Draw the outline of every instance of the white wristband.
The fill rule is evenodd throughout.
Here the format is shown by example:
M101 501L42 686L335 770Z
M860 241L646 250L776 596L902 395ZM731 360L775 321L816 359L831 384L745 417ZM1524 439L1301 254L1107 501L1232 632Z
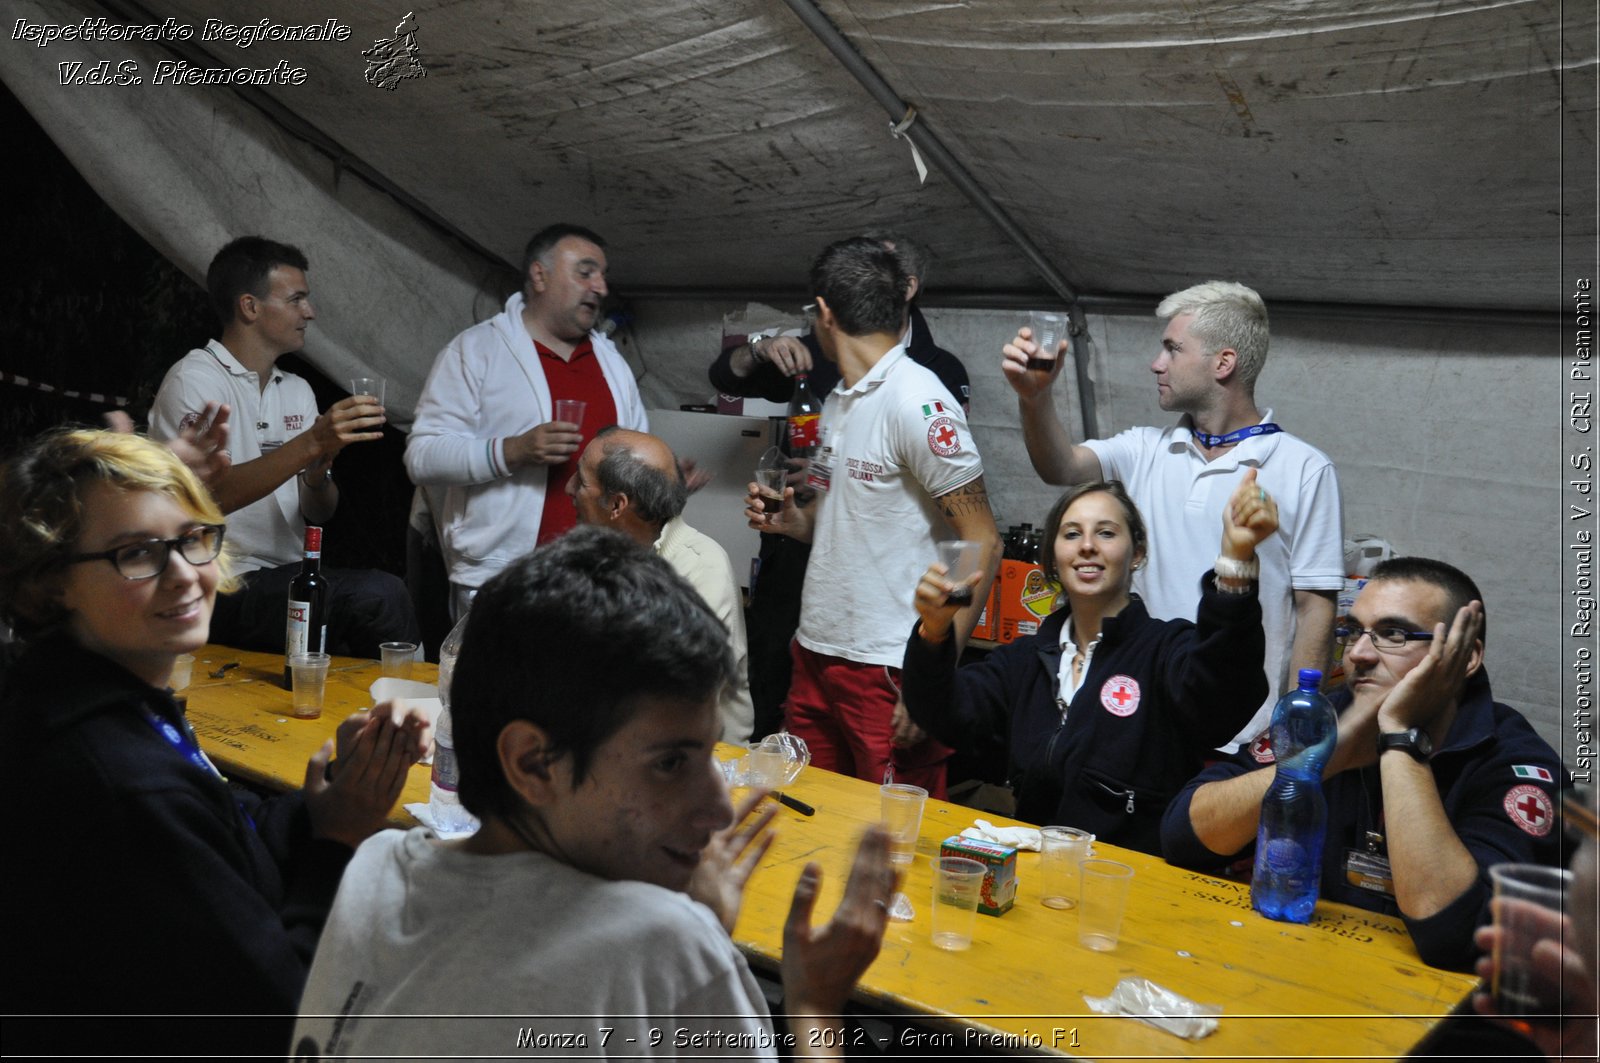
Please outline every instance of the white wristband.
M1219 555L1214 564L1214 570L1217 578L1236 581L1255 580L1259 579L1260 567L1259 556L1252 558L1248 561L1242 561Z

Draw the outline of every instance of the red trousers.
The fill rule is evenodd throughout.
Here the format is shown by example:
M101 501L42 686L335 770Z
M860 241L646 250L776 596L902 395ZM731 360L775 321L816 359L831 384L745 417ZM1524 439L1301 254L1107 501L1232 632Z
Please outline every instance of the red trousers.
M900 670L885 665L865 664L810 651L796 641L792 643L793 675L785 708L785 729L806 741L814 765L876 783L883 783L886 769L892 764L894 781L924 787L934 799L946 797L946 762L952 750L930 737L907 749L892 746L892 716L900 695Z

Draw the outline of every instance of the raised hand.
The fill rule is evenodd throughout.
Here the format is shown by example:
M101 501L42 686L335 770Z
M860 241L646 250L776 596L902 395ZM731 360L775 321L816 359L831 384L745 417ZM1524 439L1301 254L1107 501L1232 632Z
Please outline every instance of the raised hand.
M1423 726L1435 716L1444 703L1456 697L1464 680L1480 659L1483 622L1483 607L1480 601L1474 600L1458 610L1447 631L1443 623L1436 624L1426 656L1390 689L1377 710L1378 724L1385 733Z
M1222 556L1246 562L1254 556L1256 546L1276 531L1280 525L1276 500L1257 484L1257 469L1251 468L1245 474L1223 511Z
M915 591L914 604L921 620L920 633L927 642L942 642L952 625L956 614L964 605L949 600L951 594L961 586L948 580L948 568L943 564L935 561L922 576ZM982 572L976 572L967 578L962 585L973 588L982 580Z
M687 888L688 894L712 910L729 933L734 932L746 885L772 843L774 834L770 827L779 806L775 802L763 801L768 791L754 788L736 805L733 824L716 834L703 852Z
M799 877L785 928L781 968L790 1018L839 1016L856 982L878 955L888 921L888 906L898 888L899 874L889 861L889 838L882 825L869 826L857 849L844 894L830 921L818 927L811 924L822 875L819 865L808 863Z
M1029 369L1029 360L1041 357L1039 345L1034 342L1032 330L1026 326L1019 329L1013 340L1002 348L1001 371L1013 389L1023 398L1031 398L1048 390L1060 372L1068 350L1066 339L1059 341L1050 367L1046 369Z
M425 747L426 719L413 710L397 721L388 702L374 711L357 727L347 720L339 726L339 739L348 746L348 755L342 755L330 771L329 766L336 740L329 740L308 762L304 791L313 836L342 842L353 847L383 828L403 788L409 767L418 761Z
M372 396L349 396L331 406L315 420L311 429L321 455L326 458L336 454L345 447L353 443L378 440L382 438L381 426L387 422L384 409Z

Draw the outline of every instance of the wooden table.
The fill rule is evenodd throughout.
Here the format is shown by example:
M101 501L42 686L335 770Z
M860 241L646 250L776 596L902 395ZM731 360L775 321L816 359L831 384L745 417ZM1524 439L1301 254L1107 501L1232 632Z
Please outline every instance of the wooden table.
M1096 854L1130 864L1135 875L1119 947L1099 954L1077 944L1076 910L1058 911L1041 905L1038 853L1019 853L1017 905L1001 917L978 915L973 948L961 953L942 952L930 942L931 864L941 840L983 818L1002 826L1016 821L930 800L905 891L917 911L913 923L891 923L882 953L861 983L860 996L886 1012L912 1014L954 1038L950 1046L1053 1049L1074 1055L1281 1059L1329 1056L1393 1058L1401 1055L1472 990L1475 979L1422 964L1400 920L1329 902L1320 903L1313 923L1303 926L1271 922L1250 911L1248 885L1180 870L1145 854L1096 842ZM817 912L830 914L842 890L854 841L880 811L876 785L809 768L787 791L818 810L810 819L783 808L778 839L750 887L735 937L756 962L775 964L794 880L807 860L819 861L826 877ZM1129 1019L1093 1015L1082 995L1107 996L1119 979L1141 975L1199 1002L1223 1005L1218 1031L1199 1042L1186 1041Z
M1042 907L1037 853L1019 854L1017 906L1001 917L978 916L973 948L957 954L937 950L929 941L930 863L940 841L983 817L1002 825L1016 822L931 800L905 890L917 912L914 922L891 923L882 953L860 983L858 997L882 1011L911 1016L943 1042L923 1041L923 1048L1036 1049L1086 1057L1306 1058L1326 1056L1396 1058L1473 989L1474 978L1422 965L1400 920L1324 901L1308 927L1271 922L1250 911L1247 885L1183 871L1143 854L1097 843L1097 854L1130 864L1136 872L1120 943L1113 953L1096 953L1077 945L1075 912ZM225 774L260 786L289 789L302 783L306 759L348 713L368 705L367 690L380 673L377 662L334 658L323 717L296 721L281 682L282 657L208 646L197 655L188 712L203 745ZM815 859L825 871L818 918L830 915L841 893L856 839L880 811L876 786L818 769L807 769L787 792L817 808L813 818L781 808L778 837L749 888L734 938L756 965L775 968L794 882L805 862ZM1198 1042L1186 1041L1129 1019L1090 1014L1082 995L1107 996L1120 978L1145 976L1189 998L1225 1008L1217 1032ZM428 768L416 766L401 801L427 801ZM437 669L419 663L412 678L432 683ZM205 674L234 659L242 663L219 680ZM411 816L398 809L395 825L413 826ZM743 751L720 747L724 759Z
M307 760L350 713L371 707L370 686L382 675L379 661L334 656L330 664L322 716L311 720L294 718L290 692L282 686L283 656L208 645L198 651L190 685L184 692L188 700L187 715L206 753L229 779L277 791L303 786ZM418 823L402 806L428 802L430 768L414 765L390 822L405 829ZM437 682L437 665L417 663L411 678L426 683ZM218 679L208 674L230 662L240 662Z

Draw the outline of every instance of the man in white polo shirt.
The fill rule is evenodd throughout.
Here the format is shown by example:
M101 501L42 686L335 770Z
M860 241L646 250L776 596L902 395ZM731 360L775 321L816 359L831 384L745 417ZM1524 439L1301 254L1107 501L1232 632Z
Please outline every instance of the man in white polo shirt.
M1067 353L1064 340L1050 369L1029 369L1028 361L1038 350L1026 328L1003 350L1002 370L1018 396L1025 443L1034 466L1046 483L1065 485L1104 479L1120 479L1138 506L1149 530L1149 562L1136 577L1135 586L1152 617L1195 619L1201 577L1215 560L1209 539L1245 470L1258 469L1258 483L1279 502L1280 530L1258 550L1260 597L1267 644L1266 663L1269 697L1227 750L1254 739L1270 722L1270 711L1291 677L1303 668L1327 669L1337 594L1344 578L1341 505L1335 469L1325 454L1277 426L1271 411L1257 408L1253 391L1268 350L1267 311L1258 293L1238 283L1211 281L1170 295L1159 305L1156 316L1169 320L1153 365L1161 409L1185 414L1178 423L1164 428L1135 426L1109 439L1074 443L1056 414L1050 389Z
M319 415L312 388L303 378L276 367L278 357L302 349L306 326L315 318L306 278L307 260L297 248L256 236L236 238L217 253L207 270L207 291L221 324L221 338L190 352L167 372L150 412L151 437L170 441L205 417L208 402L231 406L230 442L232 465L208 484L228 519L227 544L244 579L240 591L219 597L210 630L213 641L246 649L283 652L288 583L300 569L306 523L320 524L332 517L340 498L331 473L334 458L349 443L380 439L384 409L369 396L350 396ZM381 641L418 641L415 614L402 580L378 570L323 569L329 583L328 650L377 658Z
M999 557L1000 544L983 479L983 469L962 411L936 375L909 358L903 345L907 277L894 254L869 238L853 238L826 247L813 266L810 281L816 304L815 334L823 354L839 367L840 381L826 399L821 421L821 451L810 468L817 499L805 509L793 505L792 489L781 513L767 517L752 485L746 514L754 528L813 542L794 648L794 675L785 712L785 727L808 742L813 764L876 782L892 767L895 778L943 796L948 750L922 735L899 702L899 672L905 640L917 618L913 598L920 576L936 558L936 539L980 541L985 549L983 580L954 625L963 644L975 624Z

